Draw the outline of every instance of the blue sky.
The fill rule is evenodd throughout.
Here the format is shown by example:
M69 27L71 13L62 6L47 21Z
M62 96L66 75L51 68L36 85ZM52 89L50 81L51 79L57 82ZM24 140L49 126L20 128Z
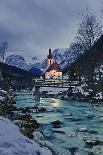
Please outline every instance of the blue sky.
M102 0L0 0L0 41L7 41L9 46L7 55L13 54L14 53L22 55L26 58L27 61L30 61L33 56L44 57L46 56L49 48L52 48L52 50L56 48L60 48L69 47L70 44L73 40L75 36L76 31L80 22L80 14L85 11L85 7L89 7L91 11L98 15L100 18L101 16L102 4Z

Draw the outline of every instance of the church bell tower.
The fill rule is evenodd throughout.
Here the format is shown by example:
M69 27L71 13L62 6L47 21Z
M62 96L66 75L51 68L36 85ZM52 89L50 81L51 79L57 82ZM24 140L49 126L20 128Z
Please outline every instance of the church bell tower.
M52 65L53 64L53 60L51 52L51 49L49 49L49 55L47 56L48 60L48 66Z

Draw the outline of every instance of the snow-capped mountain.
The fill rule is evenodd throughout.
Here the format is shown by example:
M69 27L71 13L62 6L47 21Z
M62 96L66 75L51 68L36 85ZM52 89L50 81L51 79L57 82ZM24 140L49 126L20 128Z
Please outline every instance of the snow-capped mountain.
M11 56L7 57L5 63L9 65L15 66L22 69L27 70L28 70L29 66L27 65L25 60L23 56L14 54L15 55L9 55Z
M9 65L15 66L22 69L26 70L30 70L32 67L37 68L43 71L44 71L47 66L47 58L43 59L43 60L39 58L35 57L32 58L32 63L27 64L24 57L20 55L15 54L13 55L9 55L11 56L7 57L5 63ZM68 64L69 64L74 61L74 56L71 49L67 48L63 48L63 49L58 48L56 49L52 52L52 55L55 61L59 64L62 69Z
M59 64L62 69L68 64L72 63L74 60L74 55L71 50L72 49L66 48L59 48L55 49L52 53L52 55L55 61ZM44 70L47 65L47 57L43 62L42 64L45 65L41 67L44 68Z

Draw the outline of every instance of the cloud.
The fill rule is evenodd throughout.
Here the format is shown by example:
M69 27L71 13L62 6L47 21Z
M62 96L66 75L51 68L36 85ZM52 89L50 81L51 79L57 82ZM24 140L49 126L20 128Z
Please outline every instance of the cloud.
M34 56L38 56L42 57L47 55L48 49L50 48L54 49L59 47L61 48L65 47L69 47L70 43L72 42L75 35L76 30L78 26L79 20L78 15L79 17L79 13L85 9L85 5L89 5L92 9L100 10L101 0L1 0L0 3L0 41L4 40L8 42L9 46L8 53L16 53L25 56L28 61Z

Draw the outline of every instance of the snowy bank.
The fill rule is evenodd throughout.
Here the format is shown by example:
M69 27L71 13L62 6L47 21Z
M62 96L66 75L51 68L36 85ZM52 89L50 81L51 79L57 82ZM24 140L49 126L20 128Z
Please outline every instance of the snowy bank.
M43 147L41 146L36 142L27 138L28 137L23 136L19 130L19 128L11 122L11 121L0 116L0 155L18 155L16 154L21 155L52 155L51 151L46 147L45 146Z

